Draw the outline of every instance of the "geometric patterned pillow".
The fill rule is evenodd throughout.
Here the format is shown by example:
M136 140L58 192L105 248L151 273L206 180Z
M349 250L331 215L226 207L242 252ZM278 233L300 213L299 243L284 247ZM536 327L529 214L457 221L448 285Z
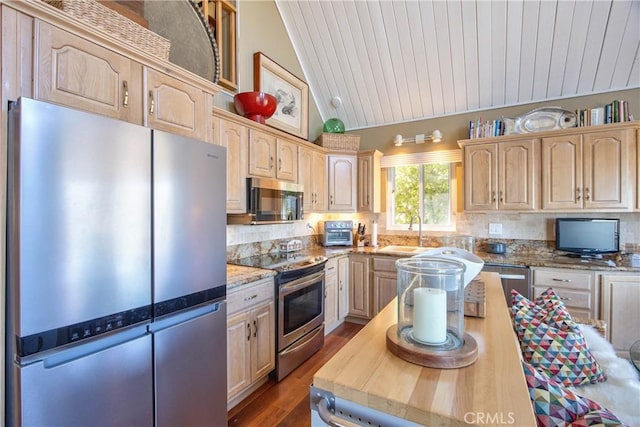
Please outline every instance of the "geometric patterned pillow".
M626 425L607 409L605 408L599 410L593 410L569 424L570 427L607 426L617 426Z
M577 326L572 326L573 321L569 319L557 319L548 324L542 319L530 310L524 309L513 314L514 328L519 339L523 358L533 366L564 386L574 386L605 381L606 377L601 367L591 353L584 337Z
M551 287L535 298L535 302L529 300L520 294L515 290L511 291L512 300L511 313L512 319L519 310L531 314L549 324L561 329L567 329L573 327L577 327L564 303Z
M589 422L596 420L597 413L601 415L601 419L608 423L602 425L620 425L621 423L613 414L594 401L576 394L549 378L529 364L523 361L522 365L534 411L537 425L543 427L571 425L580 426L596 425Z

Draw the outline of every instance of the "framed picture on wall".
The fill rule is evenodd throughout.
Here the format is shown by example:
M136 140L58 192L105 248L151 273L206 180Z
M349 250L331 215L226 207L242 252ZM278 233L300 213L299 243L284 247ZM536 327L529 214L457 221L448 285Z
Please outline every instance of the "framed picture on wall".
M278 104L275 112L272 117L266 120L266 124L306 140L308 139L308 119L309 97L308 85L262 53L257 51L254 55L254 90L269 93L277 98Z

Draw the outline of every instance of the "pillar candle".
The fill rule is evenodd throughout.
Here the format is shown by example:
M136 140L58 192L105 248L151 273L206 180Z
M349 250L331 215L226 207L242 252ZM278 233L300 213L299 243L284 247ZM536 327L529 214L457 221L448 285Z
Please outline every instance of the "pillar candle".
M414 290L414 303L413 334L416 339L423 342L431 344L439 344L446 341L447 323L447 310L446 291L441 289L431 288L418 288Z

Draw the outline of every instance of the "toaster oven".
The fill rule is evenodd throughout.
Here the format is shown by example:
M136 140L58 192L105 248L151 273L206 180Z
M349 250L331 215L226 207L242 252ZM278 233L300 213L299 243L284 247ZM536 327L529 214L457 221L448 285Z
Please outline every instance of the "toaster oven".
M333 220L331 221L324 221L324 225L323 244L325 247L330 246L353 246L353 221L349 220Z

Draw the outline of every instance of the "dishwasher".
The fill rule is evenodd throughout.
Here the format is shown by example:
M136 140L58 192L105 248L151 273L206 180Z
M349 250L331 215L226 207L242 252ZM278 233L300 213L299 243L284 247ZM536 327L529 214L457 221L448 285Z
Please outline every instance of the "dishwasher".
M482 271L499 273L503 289L508 306L511 306L511 290L514 289L522 295L531 300L531 271L529 267L525 266L510 265L489 263L485 263L483 267Z

